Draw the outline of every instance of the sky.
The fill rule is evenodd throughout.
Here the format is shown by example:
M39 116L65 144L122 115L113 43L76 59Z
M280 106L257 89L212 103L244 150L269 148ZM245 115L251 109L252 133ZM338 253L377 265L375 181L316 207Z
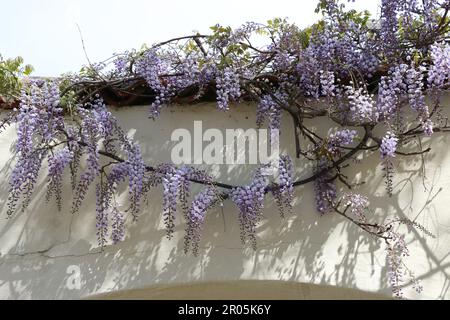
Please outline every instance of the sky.
M87 62L77 24L84 40L86 51L91 62L102 61L117 53L136 48L140 48L144 43L149 45L179 36L189 35L196 31L209 34L209 27L218 23L222 25L236 27L248 21L264 22L275 17L287 18L301 27L305 27L315 22L319 17L314 11L318 0L141 0L0 0L1 15L0 22L0 53L4 58L22 56L26 62L34 66L36 76L57 76L66 72L77 71ZM348 7L378 13L378 0L357 0L355 4L351 3Z

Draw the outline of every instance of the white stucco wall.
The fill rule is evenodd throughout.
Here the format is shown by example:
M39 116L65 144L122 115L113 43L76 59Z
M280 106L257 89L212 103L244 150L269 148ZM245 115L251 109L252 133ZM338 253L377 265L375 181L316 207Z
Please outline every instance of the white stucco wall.
M294 213L282 220L269 195L267 199L264 218L258 229L259 249L255 252L240 245L236 208L231 201L225 202L224 210L216 209L210 212L207 219L199 258L183 254L184 221L178 216L175 238L170 241L166 239L161 217L162 188L153 189L137 225L128 220L126 241L99 253L96 238L93 187L79 214L72 216L69 211L72 197L69 184L65 185L63 211L58 213L55 204L45 204L45 178L41 179L30 207L23 213L19 212L10 220L6 220L7 179L12 168L11 145L15 138L14 129L10 128L0 135L0 175L3 182L0 187L0 299L28 299L83 298L114 291L183 285L206 284L240 280L269 280L326 285L359 290L390 296L387 280L384 245L341 217L334 214L320 216L315 211L312 185L296 188ZM420 177L421 157L408 157L396 169L394 197L387 198L377 153L351 165L346 171L357 182L367 182L357 190L370 196L374 221L381 222L393 213L415 219L437 235L437 239L427 238L420 232L406 229L411 256L405 260L410 268L423 283L424 291L419 296L407 287L406 291L408 298L431 299L450 299L450 215L447 210L450 197L450 136L437 134L430 140L423 143L432 147L432 151L426 155L426 181ZM146 107L123 108L113 111L125 129L138 141L149 165L170 161L171 133L176 127L192 130L194 120L204 120L203 128L252 128L255 123L255 105L242 104L227 113L219 112L212 103L192 106L178 106L164 109L160 118L155 122L148 119ZM231 167L225 166L202 167L214 173L218 180L235 184L246 184L249 180L252 166L238 165ZM281 149L294 156L294 148L291 118L284 116ZM67 285L71 265L80 270L81 288L72 290ZM296 159L297 178L309 176L310 168ZM328 130L330 124L322 119L314 121L319 130ZM273 298L277 298L277 288L268 286L266 290L273 290ZM320 297L316 295L302 295L298 298ZM124 191L121 196L125 200L128 195ZM446 98L446 105L450 106L450 99ZM352 297L366 297L361 293Z

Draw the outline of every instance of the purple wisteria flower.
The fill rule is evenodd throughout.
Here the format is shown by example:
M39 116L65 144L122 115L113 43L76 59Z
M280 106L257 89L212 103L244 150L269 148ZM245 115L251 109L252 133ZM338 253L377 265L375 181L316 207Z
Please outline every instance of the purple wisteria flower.
M133 217L136 222L140 209L140 205L142 194L144 177L146 166L142 157L141 151L139 145L134 144L130 150L128 150L127 171L129 182L129 194L131 206L130 210Z
M257 243L256 238L256 228L261 218L261 211L264 206L265 189L267 185L267 177L262 174L262 168L259 168L255 174L252 182L250 185L236 188L231 191L231 199L237 206L239 210L239 220L241 232L241 240L243 244L250 242L252 248L256 250Z
M62 187L63 173L65 169L72 163L74 154L66 147L53 154L49 154L48 159L48 191L46 196L46 200L49 201L52 195L55 195L57 206L60 212L62 205Z
M217 189L216 191L214 187L208 187L197 195L194 199L188 213L187 227L185 237L185 250L186 254L190 249L194 255L197 256L199 252L199 245L207 211L218 201Z
M349 208L351 213L358 218L361 222L365 223L367 220L365 213L369 205L369 202L368 198L360 194L352 193L348 193L344 195L343 200L343 204Z
M407 86L404 80L408 67L406 64L400 64L389 71L389 75L381 78L379 87L378 98L376 106L376 117L378 121L386 120L390 120L398 109L399 105L401 101L401 96L407 91Z
M430 56L433 63L430 67L427 80L430 87L441 89L446 82L447 84L450 80L450 45L445 43L434 43L430 48Z
M277 91L274 95L274 98L270 95L264 95L261 99L257 107L257 116L256 121L257 127L261 127L265 120L268 119L268 125L270 132L270 143L272 146L278 141L281 127L282 113L282 108L279 104L287 104L287 95L281 91Z
M329 139L328 137L327 149L330 154L335 155L340 154L339 147L342 146L347 146L352 144L357 135L357 134L356 130L342 129L344 130L337 131L334 133L330 134Z
M329 71L325 71L321 70L320 75L321 92L323 96L330 97L334 97L336 88L335 83L335 77L333 72Z
M390 158L395 157L395 153L397 149L398 140L399 140L393 133L389 132L382 138L382 142L380 148L381 159L384 160Z
M112 226L111 239L114 245L115 244L124 241L125 235L125 218L122 212L120 211L115 207L112 210L111 214Z
M363 88L356 89L352 86L347 86L346 91L349 102L350 117L355 121L361 122L372 121L374 117L375 113L375 108L374 104L373 95L371 95Z
M32 81L27 88L22 89L18 114L16 117L17 127L17 141L14 147L18 157L17 162L12 172L9 182L8 217L13 214L20 199L23 195L23 201L22 206L23 210L28 206L42 163L49 151L47 148L40 148L35 138L40 136L42 143L46 143L50 144L55 137L57 129L64 126L59 104L60 98L57 82L36 81Z
M286 209L288 213L292 213L292 207L294 195L293 194L293 176L292 159L287 155L281 155L279 161L279 181L278 185L274 186L272 193L276 201L281 216L284 218L285 214Z
M177 203L177 199L179 184L178 177L179 177L176 173L176 169L172 167L171 170L166 173L163 178L163 217L166 228L168 238L171 239L173 236L175 225L175 218Z
M381 37L385 55L390 59L395 59L395 55L398 44L398 12L402 1L382 0L381 5L381 30L380 35Z
M388 272L388 279L392 289L394 296L398 298L404 298L404 294L402 289L402 285L405 279L404 279L406 272L405 267L403 262L403 258L409 256L409 250L406 244L404 235L401 235L393 231L389 232L390 241L390 245L386 246L387 254L386 256Z
M193 169L193 168L185 166L178 168L168 164L164 164L156 170L162 174L163 194L163 217L167 232L167 235L169 239L173 236L178 201L180 201L181 207L184 212L185 218L188 218L189 211L188 210L188 199L190 192L191 180L202 181L205 183L209 183L212 178L203 171Z
M150 117L155 118L159 116L161 107L166 103L167 103L172 93L169 86L164 83L161 76L169 74L169 67L167 63L159 57L157 50L152 49L146 51L140 59L136 63L136 73L145 79L149 87L155 91L156 95L155 99L150 108Z
M109 210L108 212L109 202L109 197L108 199L109 194L104 191L102 184L97 184L96 189L96 223L97 237L98 243L100 248L104 249L107 244L107 240L109 221L108 223L109 217L108 218Z
M320 160L316 168L315 173L323 173L318 176L314 182L314 186L316 207L317 211L322 214L328 213L332 211L333 207L333 203L337 196L337 190L335 185L333 181L334 179L333 175L332 170L325 170L329 164L328 164L326 160Z
M391 196L393 191L393 177L394 167L392 162L392 158L395 157L395 153L397 149L398 139L393 133L389 132L383 137L380 148L380 152L381 156L383 169L385 173L387 191L389 196Z
M130 53L128 52L124 52L123 54L117 55L113 62L115 70L114 70L119 76L123 76L127 75L130 62L129 57Z
M429 109L425 102L425 98L423 92L424 77L424 73L427 69L422 66L416 69L413 65L407 70L406 77L406 82L408 86L408 94L409 102L411 107L418 115L419 120L425 133L429 136L431 136L433 132L433 125L430 119Z
M95 180L99 173L100 166L99 162L99 158L98 149L94 147L89 147L87 152L88 152L87 162L87 167L85 171L81 176L78 183L77 187L75 191L75 196L72 205L72 213L75 213L79 211L81 205L85 198L88 191L89 187Z
M226 67L216 78L217 98L218 108L221 110L228 110L230 101L235 101L241 96L241 92L239 76L231 67Z

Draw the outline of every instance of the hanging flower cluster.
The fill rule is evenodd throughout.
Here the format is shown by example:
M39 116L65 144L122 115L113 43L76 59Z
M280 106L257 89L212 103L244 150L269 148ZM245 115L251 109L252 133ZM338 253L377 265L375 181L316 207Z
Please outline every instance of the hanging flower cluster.
M352 193L348 193L344 195L343 199L345 206L347 206L352 214L363 223L367 222L367 219L365 215L365 212L369 206L369 201L367 197L360 194Z
M399 105L402 100L402 93L406 92L407 88L406 84L404 82L405 75L407 70L407 65L401 63L400 65L393 67L393 69L389 71L389 75L381 78L379 87L377 104L376 107L376 116L379 121L387 121L391 119L394 115L398 114L399 109L400 105Z
M398 139L393 133L388 132L385 137L383 137L380 148L380 151L383 167L385 174L388 195L391 196L393 191L393 173L394 169L393 167L392 158L395 157L395 153L397 149Z
M325 71L321 70L320 73L320 77L321 95L327 97L334 97L336 88L335 83L335 77L333 72L329 71Z
M293 166L292 159L286 155L281 155L279 161L279 183L277 187L272 189L272 193L276 201L280 213L283 218L286 212L291 214L294 197L293 190L294 192L293 183L294 183L293 176Z
M146 168L140 149L139 145L133 145L131 149L128 152L128 159L127 163L128 167L129 189L129 194L131 201L132 206L130 210L136 221L137 217L140 211L140 204L143 191L144 176Z
M395 232L390 232L391 244L387 248L387 256L388 276L389 282L392 287L394 296L398 298L403 298L404 296L403 292L401 289L407 271L402 259L409 256L409 250L406 244L404 235L399 234Z
M49 201L52 196L55 196L56 201L59 211L61 211L62 203L62 183L64 170L66 169L73 160L73 152L68 149L70 148L64 147L64 148L48 156L48 191L46 195L46 200Z
M218 194L216 189L212 187L208 187L197 195L193 201L188 213L188 218L185 239L185 250L186 254L190 249L196 257L199 253L199 245L201 238L202 233L207 211L216 204L219 200Z
M241 95L239 79L239 75L232 70L232 69L228 67L222 72L218 75L216 79L217 95L218 108L225 111L229 109L229 105L230 101L236 101Z
M24 210L28 206L43 160L52 149L51 141L52 137L63 124L62 111L59 105L60 96L57 84L53 83L43 83L37 82L31 84L30 88L22 90L21 100L16 121L17 121L17 141L15 148L18 157L17 162L12 172L9 184L8 217L13 214L20 199L23 199L22 207ZM49 148L36 149L34 146L34 140L40 138L43 144L49 145ZM58 170L53 170L56 180L58 180ZM52 188L56 187L52 184Z
M431 46L430 47L430 56L433 63L429 68L428 77L428 83L430 87L434 87L439 89L443 88L446 83L450 80L450 46L443 42L441 43L437 43Z
M365 88L356 89L352 86L347 86L346 89L349 102L349 110L352 121L361 122L369 122L373 121L375 108L374 107L374 101L373 96L369 94Z
M149 50L139 59L136 62L136 73L145 79L149 87L155 91L156 95L155 99L150 108L150 115L153 119L158 116L160 112L160 108L167 102L171 94L171 84L164 84L164 79L160 78L160 76L168 72L169 66L161 59L156 50ZM123 61L120 66L120 71L124 70Z
M257 119L256 123L258 127L261 127L266 119L268 119L268 125L270 130L281 130L281 125L282 107L279 105L287 104L287 95L280 92L276 92L273 97L270 95L266 95L262 97L258 105L257 110Z
M333 203L337 196L337 190L336 186L334 182L335 178L331 170L327 170L327 166L330 165L328 161L323 160L318 163L315 172L319 173L325 172L319 175L317 179L314 182L314 186L316 206L317 211L322 214L328 213L333 210Z
M262 210L264 206L265 192L267 185L267 178L263 173L263 168L261 168L256 171L252 182L250 185L236 188L231 191L231 199L237 206L239 210L239 219L241 231L241 240L243 244L250 242L251 246L256 250L257 245L256 234L256 227L262 217Z
M341 152L339 147L344 146L348 146L352 144L358 133L354 130L344 129L331 134L328 139L328 143L326 147L329 153L334 156L338 155Z

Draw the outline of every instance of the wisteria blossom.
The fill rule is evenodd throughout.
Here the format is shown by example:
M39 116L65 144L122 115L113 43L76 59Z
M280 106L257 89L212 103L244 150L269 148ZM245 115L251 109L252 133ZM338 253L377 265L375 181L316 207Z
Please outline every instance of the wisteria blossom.
M385 174L387 191L389 196L391 196L393 191L393 177L394 169L392 160L395 156L395 153L397 149L398 139L393 133L389 132L383 137L380 148L380 152L381 156L383 169Z
M207 212L218 200L218 196L217 191L212 187L208 187L203 191L198 194L193 200L191 208L189 209L187 226L185 238L185 252L191 250L194 255L199 255L199 245Z
M230 102L235 101L241 96L239 77L237 73L230 68L226 68L216 77L217 97L218 108L222 110L228 110Z
M436 88L442 88L450 79L450 45L443 43L434 43L430 48L430 55L433 62L428 72L428 78L427 80L429 85Z
M59 151L55 153L48 156L48 173L49 177L48 186L48 191L46 197L47 201L49 201L51 196L54 194L58 208L61 212L62 202L62 183L64 170L69 166L73 159L73 153L68 148L64 148Z
M395 153L397 149L398 139L393 133L389 132L383 137L382 142L380 148L381 158L384 160L390 158L395 157Z
M248 241L252 247L256 248L257 244L256 235L256 229L261 217L262 210L264 206L265 190L267 183L267 178L263 175L262 167L255 172L253 180L251 184L246 186L233 189L231 193L231 199L237 206L239 210L239 220L241 231L241 240L245 245Z
M279 178L278 176L279 181L277 185L271 191L279 210L281 216L284 217L286 213L292 213L292 210L294 198L294 189L293 166L292 159L286 155L281 155L279 161Z
M340 153L339 147L342 146L348 146L352 144L358 133L354 130L345 129L343 130L337 131L329 135L328 142L326 147L330 154L335 155L339 153Z
M315 172L324 172L315 180L314 185L315 197L316 207L317 211L322 214L328 213L332 211L334 201L337 197L337 190L332 172L326 170L328 163L322 159L317 166Z
M357 217L361 222L365 223L367 222L367 218L365 214L365 212L369 206L369 201L367 197L360 194L352 193L348 193L343 196L344 205L348 207L353 215Z

